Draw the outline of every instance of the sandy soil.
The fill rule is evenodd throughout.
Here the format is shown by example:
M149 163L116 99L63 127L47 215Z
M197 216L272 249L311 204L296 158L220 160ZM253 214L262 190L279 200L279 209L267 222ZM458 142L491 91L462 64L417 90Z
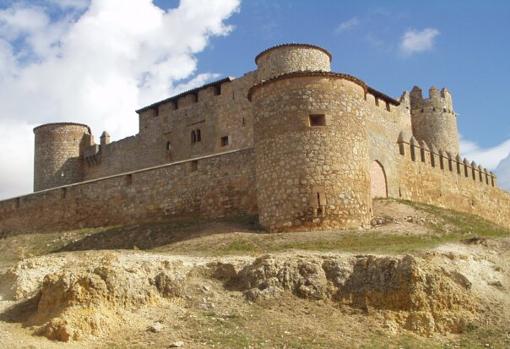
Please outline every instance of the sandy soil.
M119 246L119 242L95 233L68 233L65 238L48 235L30 238L42 240L37 252L49 247L54 253L41 253L37 256L16 258L4 252L0 273L0 348L167 348L171 347L198 348L509 348L510 341L510 238L473 238L447 242L406 253L391 253L326 250L314 251L312 247L335 242L342 232L309 233L266 235L251 227L217 223L208 227L182 229L183 233L191 231L192 238L165 237L157 228L151 228L161 240L146 250L100 249L98 245ZM355 232L356 236L365 235L436 237L440 225L445 235L457 228L444 218L412 206L390 201L378 201L376 205L376 216L371 229ZM254 244L257 248L229 255L221 253L237 237ZM257 249L280 244L289 239L295 239L307 250L281 247L264 256ZM13 241L29 246L27 237L17 236L0 240L0 251L14 250ZM206 251L215 247L218 253Z

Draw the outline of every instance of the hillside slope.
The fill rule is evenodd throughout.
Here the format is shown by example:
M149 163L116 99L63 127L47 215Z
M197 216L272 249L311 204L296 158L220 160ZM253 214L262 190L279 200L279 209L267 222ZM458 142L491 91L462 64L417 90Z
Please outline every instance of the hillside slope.
M455 347L482 348L505 348L510 346L510 235L508 231L479 218L429 206L389 200L377 200L371 228L365 230L266 234L259 230L252 217L242 217L234 221L201 222L185 221L45 234L2 236L0 243L0 347L62 348L62 341L68 348L133 348L182 346L186 348L359 348L414 347L431 348Z

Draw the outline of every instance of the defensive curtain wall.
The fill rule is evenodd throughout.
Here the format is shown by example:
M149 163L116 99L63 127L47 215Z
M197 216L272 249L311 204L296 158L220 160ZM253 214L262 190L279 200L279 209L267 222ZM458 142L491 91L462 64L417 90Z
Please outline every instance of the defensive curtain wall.
M166 220L170 218L197 218L215 218L257 214L253 149L245 149L179 162L51 189L0 202L0 232L19 232L26 231L35 232L73 229Z
M367 224L372 216L372 197L390 197L422 202L476 214L510 227L510 194L497 188L494 175L459 156L456 119L451 96L447 90L430 89L427 99L417 87L396 101L352 76L330 72L331 55L324 49L312 45L288 44L271 48L256 56L257 69L238 79L226 78L139 109L140 130L137 135L115 142L110 142L108 133L103 133L97 145L88 126L74 123L47 124L35 129L35 193L0 202L0 232L41 231L82 228L191 217L215 218L242 215L258 215L260 223L268 230L326 229L355 227Z
M458 156L454 158L448 153L441 151L437 152L428 148L425 143L418 144L414 137L407 141L399 139L399 153L401 158L399 162L400 173L399 198L434 205L480 216L506 227L510 227L510 194L496 187L494 175L476 164Z

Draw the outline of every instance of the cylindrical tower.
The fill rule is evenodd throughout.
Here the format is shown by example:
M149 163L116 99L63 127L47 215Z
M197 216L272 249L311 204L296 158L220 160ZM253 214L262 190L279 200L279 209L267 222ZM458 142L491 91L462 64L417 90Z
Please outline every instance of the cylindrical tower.
M35 139L34 166L34 191L38 191L51 188L82 181L84 176L83 167L83 162L81 158L82 151L85 146L90 145L91 139L91 134L90 129L87 125L74 123L52 123L39 126L34 129Z
M252 101L254 113L254 135L256 158L257 195L260 223L270 231L295 230L306 228L321 229L356 227L368 223L371 215L368 139L364 107L365 83L348 75L317 71L289 73L256 85L250 90L249 97Z
M326 50L317 46L306 44L282 44L268 49L260 53L255 59L257 65L258 81L266 80L282 74L299 71L331 71L331 54Z
M459 142L456 115L453 110L452 97L448 90L444 88L440 91L433 87L429 89L429 98L424 100L421 89L415 86L412 90L410 95L411 99L411 115L413 134L417 140L426 142L430 147L435 146L438 150L442 150L451 154L454 156L459 154Z

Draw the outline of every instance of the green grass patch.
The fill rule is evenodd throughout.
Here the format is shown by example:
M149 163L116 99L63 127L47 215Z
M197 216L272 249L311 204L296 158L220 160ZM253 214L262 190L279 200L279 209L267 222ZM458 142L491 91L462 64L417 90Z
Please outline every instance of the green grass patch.
M478 216L466 213L459 212L452 210L426 204L412 202L405 200L394 200L430 214L439 219L440 222L428 224L429 227L440 233L444 231L445 223L452 227L454 232L467 234L471 236L488 237L502 237L510 235L510 230Z

